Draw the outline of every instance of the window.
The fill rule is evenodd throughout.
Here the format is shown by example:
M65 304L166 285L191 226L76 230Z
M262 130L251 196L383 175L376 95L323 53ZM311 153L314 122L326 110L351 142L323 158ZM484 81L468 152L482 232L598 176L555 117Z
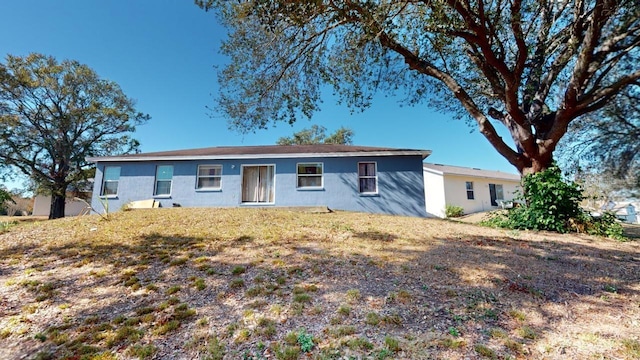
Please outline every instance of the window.
M323 184L323 163L299 163L297 166L297 188L322 188Z
M466 185L467 199L472 200L474 199L474 195L473 182L466 182Z
M102 187L101 192L101 196L112 197L117 196L119 180L120 172L120 166L106 166L104 169Z
M498 204L497 200L504 200L503 187L501 184L489 184L490 196L491 205L494 206L498 206Z
M155 185L154 196L167 196L171 194L171 189L173 173L173 166L169 165L162 165L157 167Z
M197 181L196 188L203 190L221 190L221 185L222 165L199 165L198 168Z
M377 193L377 171L375 162L359 162L358 165L359 192L365 194L373 194Z
M274 187L275 165L246 166L242 165L242 203L274 203L275 199L275 185Z

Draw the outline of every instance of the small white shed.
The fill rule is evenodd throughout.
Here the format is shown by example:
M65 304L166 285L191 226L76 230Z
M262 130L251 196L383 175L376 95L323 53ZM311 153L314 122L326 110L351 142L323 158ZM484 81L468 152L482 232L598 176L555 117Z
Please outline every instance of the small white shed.
M65 210L65 217L72 216L77 216L88 212L88 203L81 201L75 199L73 194L68 194L66 199ZM34 198L33 211L32 216L49 216L50 212L51 202L51 195L38 195Z
M501 201L509 201L514 199L516 191L521 189L520 184L520 175L496 171L429 163L424 163L423 167L426 207L428 216L444 218L446 205L461 206L466 214L499 209Z

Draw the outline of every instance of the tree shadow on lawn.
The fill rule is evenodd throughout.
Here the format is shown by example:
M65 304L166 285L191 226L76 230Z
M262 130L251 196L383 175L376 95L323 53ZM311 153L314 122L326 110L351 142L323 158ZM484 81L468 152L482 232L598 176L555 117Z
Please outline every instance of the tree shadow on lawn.
M514 334L526 324L536 330L534 335L510 335L530 348L554 335L555 325L563 320L562 310L590 308L594 311L614 311L613 315L601 318L604 323L623 315L632 317L639 312L627 299L637 298L639 265L636 252L600 248L596 245L465 235L428 239L403 239L377 232L353 232L353 247L345 239L339 247L324 239L315 240L305 236L276 242L257 239L250 235L241 235L227 241L213 238L167 236L155 233L142 236L130 244L94 244L89 241L37 250L30 245L2 250L1 257L27 252L36 254L31 260L41 272L66 269L51 273L32 289L16 285L23 295L4 315L19 315L18 307L27 302L58 309L55 315L38 324L38 313L32 315L35 325L27 336L12 336L0 340L13 355L49 351L56 357L125 348L139 340L135 334L118 339L118 331L126 326L143 331L144 342L155 344L160 352L164 351L162 337L184 332L193 332L196 319L202 316L216 320L207 326L213 333L222 334L231 323L242 323L246 310L264 311L266 304L256 310L254 300L283 305L286 313L295 308L294 289L305 284L317 284L317 288L298 316L289 314L273 339L282 338L288 329L308 328L319 336L335 326L328 321L340 306L350 302L348 293L357 290L361 298L352 304L352 314L341 321L345 325L355 324L358 332L380 343L388 333L416 340L428 355L451 350L442 348L442 340L451 337L452 327L471 343L491 342L490 329L499 328ZM161 335L159 329L180 317L176 309L184 302L198 314L181 318L177 329ZM55 289L47 299L37 302L43 284L55 284ZM234 344L230 337L227 342L238 351L252 351L257 340L244 344ZM383 322L376 325L362 321L371 312L379 314ZM3 272L2 276L17 276L25 269L15 266ZM274 284L274 290L249 296L250 287L267 289ZM199 278L205 279L206 289L198 290L194 282ZM44 342L34 339L34 333L42 333L48 339ZM58 345L55 337L66 333L68 339ZM498 350L507 355L511 350L504 343ZM456 350L463 353L473 352L473 345ZM627 329L628 337L638 336L638 330ZM82 304L63 309L65 304L76 303L79 297ZM322 306L322 313L311 312L314 305ZM521 311L528 320L516 319ZM243 280L240 286L231 285L238 279ZM146 311L154 315L143 320ZM178 303L169 304L170 298L176 298Z
M194 237L164 236L154 232L128 244L96 244L86 240L60 246L38 247L33 244L2 249L0 257L20 256L22 263L3 270L0 275L7 278L25 278L13 285L21 295L3 304L2 317L12 318L16 328L24 328L22 324L34 324L26 333L20 329L16 335L18 343L13 342L11 331L0 338L0 358L44 357L61 358L88 355L118 348L118 352L140 339L143 333L162 336L175 330L164 330L163 326L183 327L196 321L198 311L192 312L188 309L201 309L214 307L216 316L223 317L233 312L223 301L213 301L198 286L208 287L208 292L216 294L228 291L228 282L211 281L211 277L231 275L233 266L244 266L235 262L214 262L209 259L229 247L250 244L254 239L250 236L243 236L227 241ZM40 309L48 308L46 318L38 319ZM197 279L203 279L202 285L198 285ZM24 310L29 305L35 310Z
M480 342L491 342L491 328L503 328L512 333L525 332L535 328L534 334L515 335L516 341L534 348L538 342L563 342L570 345L576 333L587 335L597 334L603 339L636 338L640 333L628 320L636 318L640 313L631 300L639 297L638 276L640 269L635 252L599 248L591 245L548 241L542 242L499 237L469 236L424 240L426 250L404 249L400 246L389 250L387 254L359 254L357 248L349 255L337 256L333 263L344 261L354 265L347 273L330 261L324 261L328 274L325 278L337 279L327 291L345 293L351 289L359 289L369 304L384 304L380 312L396 312L403 319L401 332L417 334L436 331L445 337L452 327L463 333L473 333L472 338ZM559 339L556 326L571 326L571 318L585 316L572 330L574 334L561 334ZM619 333L608 333L599 326L619 329ZM431 343L426 346L433 349L439 345ZM606 354L609 344L601 349ZM306 249L305 253L312 253L314 249ZM524 323L520 316L529 318Z

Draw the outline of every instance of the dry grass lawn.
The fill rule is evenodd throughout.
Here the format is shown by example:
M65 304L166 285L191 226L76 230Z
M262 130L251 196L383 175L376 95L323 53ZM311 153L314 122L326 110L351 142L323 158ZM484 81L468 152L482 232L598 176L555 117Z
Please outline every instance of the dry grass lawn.
M108 222L96 216L16 224L0 235L0 359L390 359L640 359L640 245L637 241L621 242L586 236L497 230L448 221L349 213L309 214L273 209L175 209L142 210L114 213Z

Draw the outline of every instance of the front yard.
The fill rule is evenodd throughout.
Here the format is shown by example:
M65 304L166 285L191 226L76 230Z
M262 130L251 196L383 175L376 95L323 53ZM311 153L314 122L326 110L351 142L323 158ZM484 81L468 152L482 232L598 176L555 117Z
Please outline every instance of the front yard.
M507 359L512 358L582 359L589 358L631 359L640 358L640 247L637 241L619 242L586 236L497 230L448 221L349 213L310 214L271 209L177 209L142 210L114 213L109 221L93 216L14 225L0 236L0 359L38 358L99 359L156 358L169 359L308 359Z

